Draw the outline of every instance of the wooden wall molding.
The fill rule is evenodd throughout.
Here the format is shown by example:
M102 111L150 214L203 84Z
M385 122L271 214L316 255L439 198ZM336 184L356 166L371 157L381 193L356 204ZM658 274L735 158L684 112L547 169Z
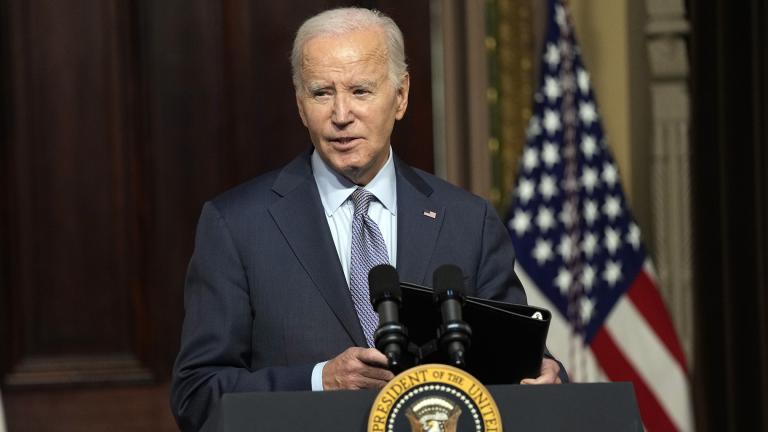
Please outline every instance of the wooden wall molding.
M54 356L39 356L24 358L16 364L14 369L7 374L5 380L6 385L13 387L45 387L78 384L106 384L147 383L153 381L153 375L133 354L112 354L110 355Z

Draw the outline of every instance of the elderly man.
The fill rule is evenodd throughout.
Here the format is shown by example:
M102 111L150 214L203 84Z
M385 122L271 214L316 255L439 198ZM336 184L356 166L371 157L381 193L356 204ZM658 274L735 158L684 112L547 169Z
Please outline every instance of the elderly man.
M407 166L391 152L390 138L395 122L404 116L408 105L409 81L401 32L391 19L373 10L351 8L326 11L308 20L299 29L293 47L292 66L298 112L314 146L282 169L252 180L204 204L185 286L185 318L180 352L173 373L172 408L182 429L197 430L223 392L380 388L394 376L386 368L386 356L370 346L377 319L367 299L367 272L374 264L395 263L402 280L428 285L434 269L449 262L463 268L468 294L523 304L526 296L513 272L514 253L506 231L492 207L485 201L435 177ZM544 358L540 377L524 383L559 383L559 364Z

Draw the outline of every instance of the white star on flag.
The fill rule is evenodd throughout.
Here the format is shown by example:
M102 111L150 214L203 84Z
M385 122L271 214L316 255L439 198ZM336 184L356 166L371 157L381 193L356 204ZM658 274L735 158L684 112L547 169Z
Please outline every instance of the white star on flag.
M532 116L529 122L528 127L526 130L526 135L528 139L532 139L541 134L541 127L539 119L537 116Z
M558 252L563 259L566 263L574 254L573 242L571 238L567 235L563 235L560 242L558 246Z
M560 53L557 45L551 43L547 45L547 50L545 56L545 60L551 69L555 69L560 62Z
M553 196L557 195L557 189L556 182L554 177L548 175L544 175L539 186L539 192L545 200L551 200Z
M533 254L534 258L538 261L539 265L543 265L547 261L551 259L552 255L552 246L551 242L540 238L537 240L535 250L534 248Z
M581 148L582 153L586 156L587 160L591 160L597 151L597 142L594 136L587 134L582 135Z
M611 255L615 255L621 243L620 233L609 226L605 228L604 239L604 245Z
M589 260L596 253L598 245L598 240L596 235L591 232L587 232L582 242L581 248Z
M574 207L570 202L566 201L563 205L563 207L559 215L559 219L564 226L568 228L572 227L575 222L574 217L575 212Z
M561 96L562 92L560 84L558 80L553 77L549 76L545 78L545 83L543 91L544 94L550 102L554 102Z
M598 175L596 170L589 167L585 167L582 175L581 182L585 189L591 194L594 190L598 183Z
M531 219L530 215L526 212L522 210L517 210L513 219L509 221L510 228L514 230L519 236L523 236L528 230L530 226Z
M591 265L585 265L580 276L580 281L587 292L591 291L594 285L595 279L595 271Z
M570 272L562 266L559 270L558 275L555 280L555 285L559 288L562 295L567 295L570 288L572 284L573 278Z
M618 174L616 168L613 164L606 162L603 167L602 176L602 180L608 185L612 187L616 185L618 177Z
M555 8L555 20L560 28L562 29L566 28L567 24L566 14L564 9L561 5L556 5Z
M604 280L611 286L615 286L621 277L621 263L612 261L609 260L606 265L603 275Z
M585 125L589 126L597 120L597 113L594 104L590 102L581 102L579 108L579 117Z
M594 224L597 219L598 215L598 207L596 202L592 200L587 200L584 206L584 220L590 225Z
M550 169L556 164L560 161L559 148L556 144L549 142L545 142L543 146L542 159L547 166Z
M538 151L534 148L527 148L523 154L523 165L526 171L531 171L538 166Z
M621 201L618 197L614 196L608 196L603 207L603 212L608 216L610 220L616 219L621 213Z
M550 136L554 134L561 129L561 122L559 114L555 111L550 110L546 110L544 114L543 126L546 131Z
M535 185L533 181L529 180L524 180L517 186L517 192L519 199L520 197L521 202L525 203L529 201L533 196L535 192Z
M541 206L538 213L536 218L536 222L539 228L542 232L546 232L550 229L555 226L555 220L552 212L548 207Z
M582 296L580 304L581 308L580 309L580 315L583 322L588 322L591 320L594 309L594 302L591 298L587 296Z
M640 229L634 222L630 224L628 232L626 237L627 241L633 248L633 249L638 250L640 247L641 242L640 241Z
M577 72L577 81L579 89L583 95L587 95L589 91L590 85L590 80L589 73L580 67Z

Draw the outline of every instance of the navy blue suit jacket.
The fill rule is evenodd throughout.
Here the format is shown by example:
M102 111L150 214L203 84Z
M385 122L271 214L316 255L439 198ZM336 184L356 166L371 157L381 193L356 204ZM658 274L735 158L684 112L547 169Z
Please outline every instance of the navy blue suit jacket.
M311 371L316 363L329 360L351 346L366 346L326 219L310 165L310 152L306 152L283 168L240 185L205 204L198 224L195 245L185 284L185 314L180 351L174 369L171 403L179 425L185 430L198 430L215 402L226 392L305 390L311 389ZM467 294L516 303L526 303L525 293L513 271L514 253L507 233L494 208L484 200L427 173L414 169L395 158L397 189L397 269L401 280L430 286L434 270L445 263L459 265L466 277ZM423 213L434 211L434 219Z

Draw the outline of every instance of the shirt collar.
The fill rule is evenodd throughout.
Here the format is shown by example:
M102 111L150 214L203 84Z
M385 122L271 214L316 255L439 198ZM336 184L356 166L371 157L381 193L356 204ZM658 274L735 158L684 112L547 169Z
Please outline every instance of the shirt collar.
M333 170L322 160L317 151L313 151L311 158L311 164L314 178L317 185L326 216L331 216L345 202L358 186ZM388 159L384 166L364 188L373 194L377 199L392 215L396 215L396 178L392 150L390 146Z

